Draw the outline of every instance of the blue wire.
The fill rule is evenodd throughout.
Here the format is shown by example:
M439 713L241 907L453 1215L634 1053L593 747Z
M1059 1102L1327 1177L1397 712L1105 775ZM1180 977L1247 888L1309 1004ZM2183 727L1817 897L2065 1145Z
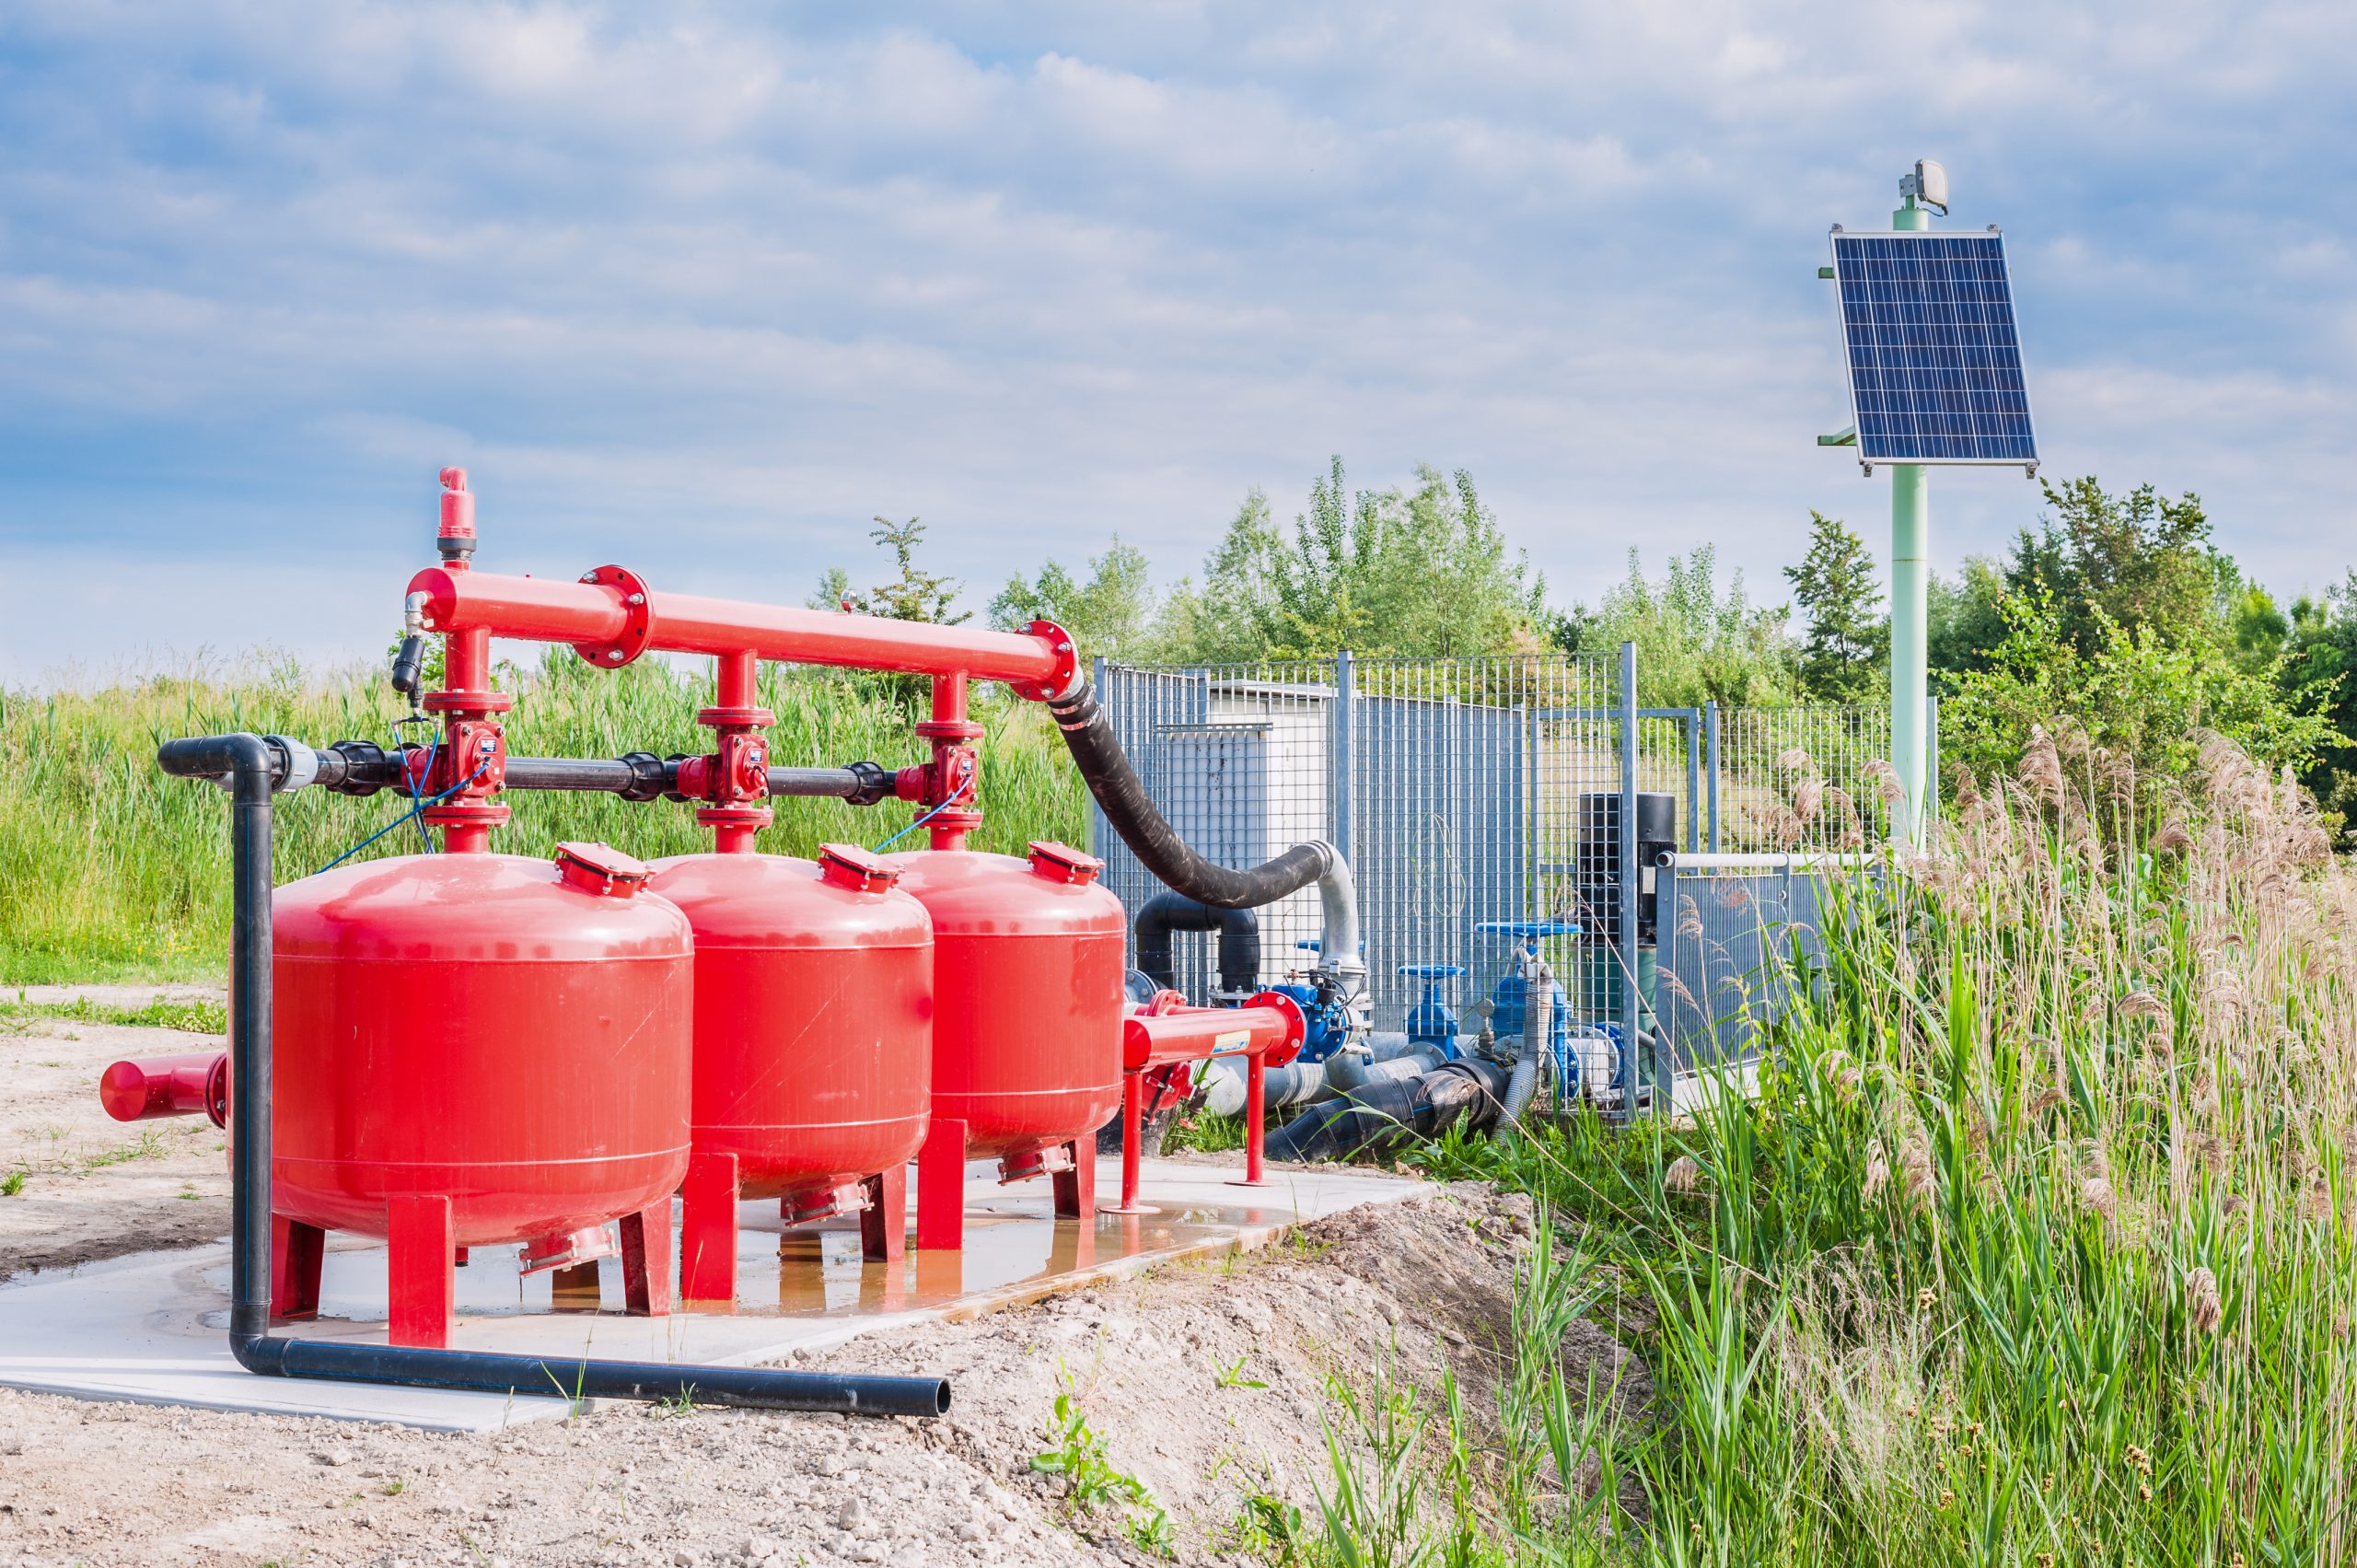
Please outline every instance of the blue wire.
M438 728L431 738L424 770L412 776L404 768L404 781L408 785L413 805L407 818L415 819L425 807L419 794L419 779L430 777L438 749L440 733ZM434 854L435 847L423 822L418 820L417 829L425 854Z
M880 853L960 801L965 796L967 786L961 784L960 789L951 796L876 845L873 853Z
M488 766L488 760L470 778L432 797L417 797L412 784L413 806L401 816L354 845L319 868L321 872L331 869L408 821L417 818L422 811L461 792L482 777ZM432 840L426 838L427 853L433 853ZM426 835L421 821L419 830L422 837Z

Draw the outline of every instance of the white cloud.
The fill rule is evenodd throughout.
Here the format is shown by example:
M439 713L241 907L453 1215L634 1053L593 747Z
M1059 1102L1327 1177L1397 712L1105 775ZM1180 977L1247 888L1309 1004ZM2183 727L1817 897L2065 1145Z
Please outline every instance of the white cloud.
M2002 219L2013 242L2049 469L2203 492L2230 547L2287 584L2312 571L2316 495L2345 492L2356 285L2342 173L2316 151L2346 142L2355 20L2319 5L2073 15L2023 4L1376 5L1271 11L1234 4L904 12L898 22L738 6L197 4L161 9L101 3L18 6L0 36L0 571L67 537L155 634L235 646L267 598L174 593L175 581L267 581L342 610L315 624L366 654L382 640L374 612L430 528L434 468L465 459L484 496L485 550L534 571L622 558L681 585L759 581L797 598L824 562L865 566L870 513L926 516L946 566L981 590L1048 552L1077 559L1120 528L1171 575L1193 568L1248 484L1290 510L1331 450L1381 483L1420 460L1467 465L1562 594L1594 593L1637 542L1654 557L1709 540L1768 585L1814 505L1877 532L1881 490L1811 439L1847 420L1818 264L1826 224L1876 225L1914 156L1949 161L1964 225ZM1998 546L2034 509L2022 485L1974 474L1939 482L1939 555ZM104 656L125 615L64 598L0 648L0 679L65 652Z

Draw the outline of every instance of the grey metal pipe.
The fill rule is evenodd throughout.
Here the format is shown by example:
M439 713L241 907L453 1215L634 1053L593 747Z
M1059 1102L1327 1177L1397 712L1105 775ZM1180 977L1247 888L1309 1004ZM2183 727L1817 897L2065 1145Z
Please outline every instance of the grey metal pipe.
M1550 1046L1552 1028L1554 976L1542 956L1532 950L1524 955L1525 1028L1522 1051L1515 1060L1504 1094L1500 1119L1502 1124L1519 1129L1536 1093L1539 1066Z
M1331 1098L1337 1091L1326 1080L1325 1063L1298 1063L1265 1069L1263 1086L1264 1109L1283 1109ZM1244 1112L1248 1085L1244 1073L1234 1066L1234 1058L1213 1060L1205 1076L1204 1109L1219 1115L1237 1116Z

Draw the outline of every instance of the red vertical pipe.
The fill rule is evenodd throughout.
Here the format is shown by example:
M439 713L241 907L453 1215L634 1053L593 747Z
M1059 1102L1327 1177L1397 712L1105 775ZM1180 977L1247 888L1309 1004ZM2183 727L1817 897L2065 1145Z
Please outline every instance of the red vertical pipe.
M480 854L488 848L488 831L507 820L508 809L493 798L504 784L505 736L494 716L510 709L513 699L492 688L489 626L478 624L445 630L445 687L425 698L423 707L443 718L444 734L433 773L423 785L428 793L450 796L424 810L424 821L443 830L446 852ZM463 469L452 468L442 470L441 526L437 544L447 572L466 575L475 544L474 505Z
M740 650L717 656L715 679L717 706L727 708L750 708L757 703L755 659L749 651Z
M979 804L979 759L971 742L982 736L982 727L969 718L967 678L963 671L934 678L931 718L916 726L918 735L931 742L935 758L926 776L925 808L929 815L930 846L935 850L963 850L970 834L982 820Z
M709 760L706 775L710 805L698 810L699 820L712 827L717 854L749 854L755 852L757 832L773 819L773 812L759 803L766 793L766 748L757 734L773 716L757 705L757 661L750 650L737 650L715 656L715 703L698 717L715 731L715 751Z

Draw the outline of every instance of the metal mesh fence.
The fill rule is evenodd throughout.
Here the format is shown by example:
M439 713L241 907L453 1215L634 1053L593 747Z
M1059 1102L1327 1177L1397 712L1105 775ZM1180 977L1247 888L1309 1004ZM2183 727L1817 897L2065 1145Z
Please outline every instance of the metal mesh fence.
M1732 853L1863 850L1881 842L1889 833L1898 777L1890 766L1890 714L1886 705L1805 704L1724 710L1720 716L1716 799L1721 827L1721 849Z
M1097 685L1125 748L1176 829L1210 859L1233 866L1255 863L1308 837L1341 845L1355 870L1377 1028L1399 1028L1433 978L1460 1007L1481 1000L1510 961L1516 936L1483 925L1549 918L1593 925L1578 891L1583 796L1620 792L1618 681L1609 662L1589 656L1450 659L1352 659L1213 668L1099 666ZM1702 750L1697 726L1683 716L1649 716L1639 722L1640 779L1678 798L1681 824L1693 823L1702 791ZM1307 966L1320 923L1317 894L1307 889L1260 912L1264 984ZM1105 879L1133 912L1159 887L1099 819L1095 851L1109 863ZM1209 938L1181 938L1176 946L1180 987L1201 998L1212 984ZM1582 1016L1593 1016L1602 1001L1582 994L1575 940L1550 936L1550 960ZM1403 966L1456 965L1457 977L1403 976Z
M1341 846L1355 872L1376 1029L1397 1029L1434 983L1476 1031L1522 937L1498 924L1558 921L1579 932L1538 937L1577 1025L1617 1025L1627 1016L1626 987L1613 977L1643 974L1640 1028L1657 1031L1678 1068L1748 1056L1757 1024L1782 1002L1763 952L1814 941L1821 885L1807 874L1662 875L1657 949L1625 958L1616 948L1619 909L1597 909L1602 823L1618 819L1624 781L1623 717L1631 715L1634 791L1668 796L1676 810L1666 845L1686 853L1865 849L1889 830L1888 713L1878 708L1816 706L1719 710L1637 707L1614 662L1592 656L1363 660L1339 658L1221 667L1097 665L1096 685L1124 748L1177 830L1211 861L1254 865L1309 838ZM1309 969L1322 918L1316 890L1305 889L1259 912L1261 985L1279 983ZM1098 816L1094 839L1110 886L1133 915L1161 888ZM1177 983L1198 1002L1214 995L1214 936L1181 933L1173 944ZM1650 892L1657 873L1640 866L1637 886ZM1453 966L1454 976L1401 972Z
M1669 881L1660 938L1656 1008L1660 1040L1675 1074L1746 1063L1759 1057L1763 1032L1790 1003L1790 984L1822 954L1821 925L1824 883L1820 875L1805 870L1680 870Z

